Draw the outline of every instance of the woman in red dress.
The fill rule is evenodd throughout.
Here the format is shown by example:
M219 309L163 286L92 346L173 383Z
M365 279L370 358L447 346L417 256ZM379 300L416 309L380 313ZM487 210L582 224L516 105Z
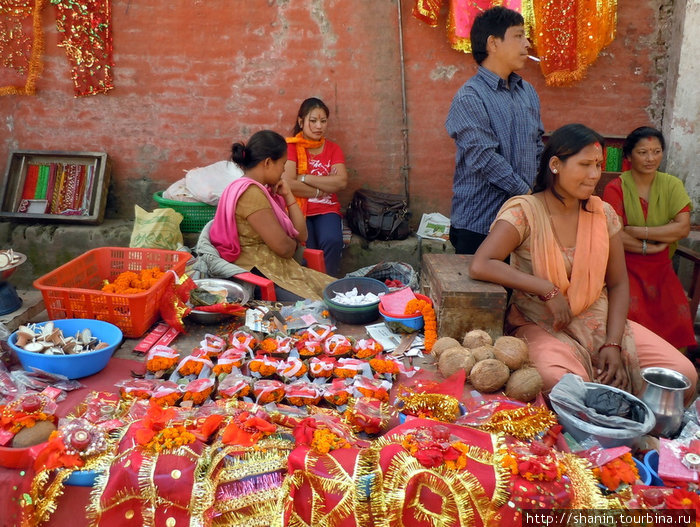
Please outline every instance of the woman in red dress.
M671 175L658 171L665 148L664 138L660 131L650 127L639 127L629 134L623 145L623 153L631 168L607 185L604 192L604 200L611 204L623 223L622 239L624 247L630 287L630 303L628 317L653 331L678 348L683 348L696 345L693 324L694 314L690 313L688 301L680 282L672 267L671 258L679 240L687 236L690 228L690 199L681 180Z

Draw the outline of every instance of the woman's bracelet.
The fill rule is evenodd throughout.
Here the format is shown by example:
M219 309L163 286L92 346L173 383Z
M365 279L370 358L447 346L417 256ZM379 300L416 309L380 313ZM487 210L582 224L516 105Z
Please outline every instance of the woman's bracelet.
M616 347L620 353L622 351L622 347L620 343L614 342L606 342L608 343L604 343L599 349L599 351L607 347Z
M649 229L648 231L648 226L645 226L645 235L644 239L647 240L649 239L648 235Z
M647 240L645 239L643 240L642 241L642 255L646 255L647 253Z
M295 201L286 204L286 207L289 208L295 204L297 204L297 203L296 199Z
M316 191L314 198L318 198L320 194L320 189L317 188Z
M552 299L560 293L560 289L555 285L552 290L547 293L544 295L538 295L538 297L542 302L546 302Z

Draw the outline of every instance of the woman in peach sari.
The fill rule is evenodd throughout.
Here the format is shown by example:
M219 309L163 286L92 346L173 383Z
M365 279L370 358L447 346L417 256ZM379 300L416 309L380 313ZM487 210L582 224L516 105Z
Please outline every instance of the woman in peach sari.
M527 340L531 360L542 376L548 392L566 372L577 374L585 380L604 383L638 395L642 387L640 368L656 366L669 368L684 374L692 385L686 393L687 402L694 396L697 374L693 365L669 343L639 324L627 320L629 292L619 218L610 205L592 194L601 175L603 157L603 137L581 124L569 124L552 133L543 153L533 195L512 197L501 208L488 236L474 256L470 271L470 277L500 284L514 289L506 322L507 332ZM502 261L510 255L510 266Z

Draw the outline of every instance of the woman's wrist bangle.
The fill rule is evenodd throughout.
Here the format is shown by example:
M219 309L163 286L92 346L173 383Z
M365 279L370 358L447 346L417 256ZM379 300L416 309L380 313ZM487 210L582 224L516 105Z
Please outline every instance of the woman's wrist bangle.
M297 203L296 199L295 201L286 204L287 208L289 208L295 204L297 204Z
M613 347L617 348L620 353L622 351L622 347L620 343L614 342L606 342L608 343L604 343L599 349L599 351L607 347Z
M316 191L314 198L318 198L320 194L320 189L317 188Z
M647 240L649 239L648 235L649 229L648 231L648 226L645 226L645 234L644 239Z
M547 293L544 295L538 295L538 297L542 302L546 302L552 299L560 293L560 289L555 285L552 290L551 290Z
M647 249L648 243L647 245L647 240L645 239L646 240L642 240L642 255L646 255L647 253Z

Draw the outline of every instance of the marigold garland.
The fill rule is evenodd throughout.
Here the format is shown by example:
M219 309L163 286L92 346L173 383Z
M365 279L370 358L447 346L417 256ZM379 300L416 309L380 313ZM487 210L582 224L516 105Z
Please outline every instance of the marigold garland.
M47 414L43 412L25 412L18 410L13 410L6 406L0 406L0 428L4 428L14 435L24 428L30 428L36 425L37 422L44 421L56 422L56 417L52 414Z
M138 273L131 271L125 271L118 275L116 279L112 282L105 280L101 289L103 292L117 294L124 294L126 295L143 293L152 287L165 273L157 267L142 270Z
M195 435L190 432L182 425L173 426L165 428L156 433L154 437L147 443L146 448L159 453L164 450L176 449L182 446L193 443L196 439Z
M328 429L322 428L320 429L316 429L313 433L313 437L310 445L313 450L322 455L328 453L333 450L342 449L351 447L351 444Z
M631 485L640 477L632 455L628 452L619 457L614 459L600 467L595 467L593 470L594 475L600 479L601 483L610 490L615 491L623 484Z
M413 299L408 302L405 309L404 314L409 315L417 313L421 313L424 321L424 349L430 353L437 339L437 325L435 312L430 302L418 299Z
M146 367L148 371L152 372L165 371L170 369L174 367L177 363L179 359L179 356L171 357L155 356L147 361Z

